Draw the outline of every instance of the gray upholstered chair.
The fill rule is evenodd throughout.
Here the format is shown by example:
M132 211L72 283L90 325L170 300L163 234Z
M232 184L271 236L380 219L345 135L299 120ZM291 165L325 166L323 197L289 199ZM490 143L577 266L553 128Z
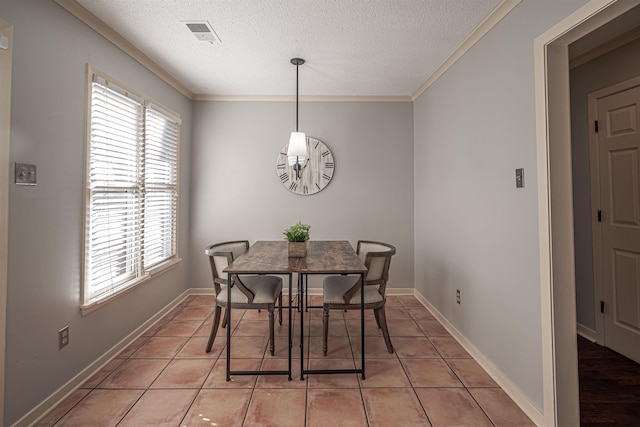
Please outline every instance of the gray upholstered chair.
M357 244L357 253L368 269L364 281L364 309L373 309L378 327L382 329L386 345L389 353L393 353L393 347L390 339L386 321L385 308L386 297L385 295L391 258L396 252L396 247L385 243L360 240ZM329 322L329 313L330 309L353 310L361 308L360 276L340 275L342 276L329 276L324 279L323 286L323 353L326 357L327 351L328 328Z
M281 277L262 275L235 275L231 276L231 309L266 309L269 313L269 339L270 353L274 356L274 309L278 299L279 317L279 322L282 323L282 281ZM249 241L230 241L209 246L205 250L205 254L209 257L216 297L216 303L212 327L206 350L209 354L214 342L220 321L222 308L228 309L228 275L222 271L236 258L247 251L249 247ZM226 328L226 309L222 327Z

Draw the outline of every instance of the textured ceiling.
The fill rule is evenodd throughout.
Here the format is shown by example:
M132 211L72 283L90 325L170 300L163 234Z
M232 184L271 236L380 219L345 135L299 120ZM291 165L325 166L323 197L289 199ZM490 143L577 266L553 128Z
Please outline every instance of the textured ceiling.
M289 62L292 57L302 57L308 62L300 68L300 95L341 96L411 96L423 83L496 7L501 0L220 0L216 1L192 0L77 0L78 3L130 42L195 94L212 95L290 95L295 92L295 67ZM186 21L209 21L222 42L213 43L198 41L185 25Z

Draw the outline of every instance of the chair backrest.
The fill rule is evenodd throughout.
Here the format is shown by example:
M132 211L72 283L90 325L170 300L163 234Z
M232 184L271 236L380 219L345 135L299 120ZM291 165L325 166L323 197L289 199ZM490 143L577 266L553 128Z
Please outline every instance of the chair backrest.
M247 251L249 248L249 243L246 239L240 241L232 241L214 244L209 246L205 249L205 254L209 257L213 280L216 294L220 292L220 284L227 284L227 274L222 271L236 258Z
M359 256L363 261L368 269L365 279L365 286L372 285L379 285L379 292L384 296L385 294L391 258L396 252L396 248L392 245L380 242L360 240L357 244L357 252Z

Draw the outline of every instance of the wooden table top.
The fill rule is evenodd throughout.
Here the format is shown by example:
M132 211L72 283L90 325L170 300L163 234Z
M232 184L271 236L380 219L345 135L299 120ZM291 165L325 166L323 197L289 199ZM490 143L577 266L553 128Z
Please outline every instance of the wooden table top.
M288 241L259 241L253 244L248 251L232 262L224 271L228 273L241 274L287 274L296 272L300 273L337 274L349 274L364 273L368 270L348 241L317 241L309 240L307 244L307 255L303 258L288 258Z

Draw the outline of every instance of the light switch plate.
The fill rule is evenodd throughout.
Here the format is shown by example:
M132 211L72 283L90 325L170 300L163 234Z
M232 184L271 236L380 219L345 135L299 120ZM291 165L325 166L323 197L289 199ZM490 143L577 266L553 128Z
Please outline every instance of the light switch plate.
M15 184L20 185L37 185L36 165L31 164L15 163Z
M516 188L520 188L524 187L524 170L523 168L519 168L515 170L516 175Z

